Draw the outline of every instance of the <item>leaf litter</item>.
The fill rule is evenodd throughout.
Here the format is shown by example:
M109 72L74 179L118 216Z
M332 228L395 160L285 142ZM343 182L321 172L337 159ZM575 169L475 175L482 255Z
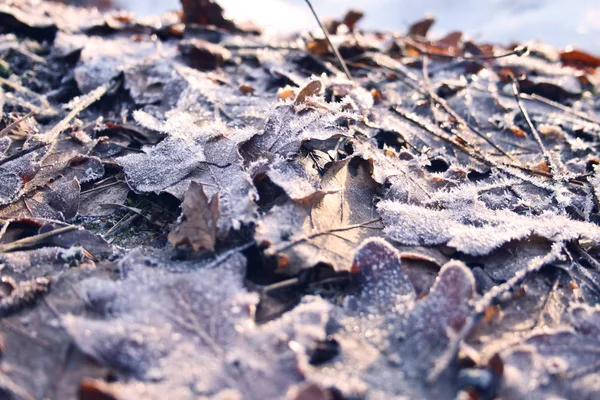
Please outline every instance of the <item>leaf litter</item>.
M430 398L594 398L600 373L600 270L598 178L598 57L580 50L559 51L535 42L513 47L476 43L457 30L441 38L431 38L432 16L410 26L406 35L363 31L358 26L362 13L352 9L343 19L325 21L329 42L303 33L284 38L226 19L215 1L183 1L183 12L148 18L19 0L0 6L0 143L0 312L1 350L0 397L16 399L69 398L353 399Z

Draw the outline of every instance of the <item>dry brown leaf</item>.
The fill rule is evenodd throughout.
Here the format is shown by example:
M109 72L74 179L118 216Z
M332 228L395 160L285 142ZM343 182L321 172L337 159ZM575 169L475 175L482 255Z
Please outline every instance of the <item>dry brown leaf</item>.
M357 23L360 20L364 17L364 13L358 10L354 10L350 9L345 15L343 19L343 23L347 26L350 31L354 30Z
M329 45L326 39L316 39L307 43L306 46L308 51L313 54L319 56L329 53Z
M370 175L368 163L353 157L333 164L323 177L321 183L322 190L330 193L314 204L301 204L291 201L276 206L265 215L257 228L256 238L259 243L267 247L264 254L286 261L278 266L281 272L296 273L303 269L309 268L321 261L331 265L337 270L349 270L351 266L351 258L356 245L366 238L381 235L377 214L374 207L373 197L380 188Z
M574 49L570 49L561 53L560 56L561 61L564 65L589 67L596 68L600 67L600 58L583 51Z
M169 242L175 247L183 245L190 245L195 252L204 249L213 250L216 242L217 221L220 215L218 195L216 194L209 200L204 191L201 184L192 181L188 190L182 203L182 221L174 230L169 233L168 238Z
M311 81L299 91L299 92L294 103L295 105L299 105L306 102L307 98L320 92L322 88L322 84L320 80Z
M429 30L434 23L436 18L431 17L427 17L419 21L418 21L410 26L408 31L408 35L413 36L417 36L426 37Z
M450 48L453 47L458 47L462 38L462 32L458 31L454 31L447 34L447 35L440 39L436 41L436 45L442 47Z
M223 8L217 3L211 0L181 0L183 11L183 19L186 24L193 24L215 26L219 28L231 31L237 31L239 30L233 21L226 19L223 15Z

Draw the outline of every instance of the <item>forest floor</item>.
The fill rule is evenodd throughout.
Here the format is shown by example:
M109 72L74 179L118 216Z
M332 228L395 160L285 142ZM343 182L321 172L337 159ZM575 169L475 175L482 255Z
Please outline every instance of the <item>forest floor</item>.
M225 19L215 2L184 0L182 12L141 19L128 14L69 7L57 3L11 0L0 5L0 399L266 399L313 400L354 399L594 399L600 392L600 165L600 58L581 50L560 51L539 43L506 47L468 40L458 30L438 39L427 36L434 19L419 20L405 33L360 31L360 11L324 23L335 47L314 33L279 36Z

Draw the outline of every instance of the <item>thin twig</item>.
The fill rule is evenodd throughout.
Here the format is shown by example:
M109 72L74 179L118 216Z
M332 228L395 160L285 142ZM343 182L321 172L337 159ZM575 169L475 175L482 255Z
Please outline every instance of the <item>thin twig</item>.
M56 229L52 231L18 240L8 244L0 245L0 253L12 251L31 246L39 243L51 237L79 229L76 225L71 225L60 228Z
M124 181L116 180L118 181L114 182L102 186L98 186L85 191L80 192L80 195L83 195L87 194L104 189L122 184L126 183Z
M35 115L36 114L34 111L30 111L30 112L13 122L9 124L3 129L0 132L0 137L2 137L7 134L17 125L27 119Z
M7 328L17 333L22 337L29 340L38 345L47 349L53 349L53 344L50 343L38 337L31 334L26 330L12 323L7 320L2 320L2 324Z
M133 214L129 211L114 225L109 230L109 231L104 234L104 237L107 238L119 232L124 229L127 225L131 223L138 218L140 218L139 214Z
M590 114L582 113L571 108L558 103L536 94L525 94L521 93L520 96L522 99L534 101L535 100L560 110L566 113L571 114L586 121L594 123L600 126L600 120L595 118Z
M533 136L539 147L551 173L556 173L557 171L546 148L545 147L537 130L531 120L528 113L524 107L521 101L520 96L520 92L517 80L512 75L512 88L514 97L521 112L525 118L528 125L531 131Z
M564 380L565 379L571 380L579 378L593 372L597 371L600 367L600 361L597 361L587 366L577 369L571 372L566 373L562 376Z
M551 300L558 287L558 283L559 284L562 270L558 269L558 274L559 274L556 278L551 288L550 289L538 316L537 322L534 326L534 328L538 327L539 326L543 323L544 317L546 313Z
M497 145L477 129L468 123L449 106L447 102L431 90L431 86L427 84L423 85L416 75L404 68L394 68L390 66L381 65L381 63L374 59L382 68L390 70L396 73L400 73L408 79L406 83L414 89L430 98L432 102L439 104L447 114L451 116L455 120L464 128L469 130L492 146L496 150L514 162L516 161L514 157ZM477 151L480 151L474 145L456 133L454 133L455 136L469 146ZM428 81L427 63L425 61L423 74L427 76L423 78ZM393 59L392 62L397 63ZM425 85L425 89L421 87Z
M115 86L115 83L108 83L98 87L86 95L81 97L77 103L73 107L71 111L48 132L40 136L48 143L53 143L61 132L67 128L72 119L73 119L82 111L97 101L112 88Z
M348 79L351 80L353 79L351 74L346 64L338 50L336 46L333 44L327 31L321 22L315 10L312 5L310 0L305 0L309 7L316 20L324 34L329 44L337 58L343 69Z
M456 60L457 62L466 61L488 60L492 60L504 58L512 56L518 56L520 57L526 55L529 51L528 47L524 46L519 46L508 52L498 55L473 55L469 56L448 54L440 52L441 53L436 53L428 51L423 48L422 44L408 37L401 40L416 48L422 55L426 56L442 58Z
M372 229L380 229L367 226L373 223L378 222L382 219L380 218L376 218L371 220L361 223L336 228L321 230L317 231L305 236L299 238L291 242L280 248L275 248L274 251L279 252L284 251L300 243L307 241L316 237L330 234L338 232L346 231L359 228Z
M41 95L25 87L19 83L13 82L7 79L0 77L0 83L9 87L16 91L38 99L41 105L45 108L49 110L54 110L50 104L44 95Z

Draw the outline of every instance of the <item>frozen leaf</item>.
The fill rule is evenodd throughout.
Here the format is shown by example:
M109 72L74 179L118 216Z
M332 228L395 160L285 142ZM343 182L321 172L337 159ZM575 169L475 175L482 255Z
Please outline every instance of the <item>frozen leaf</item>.
M40 277L53 275L59 272L66 270L70 264L74 264L81 261L83 256L81 252L73 251L71 255L68 249L56 247L43 247L45 248L5 253L0 255L0 260L5 266L6 272L10 271L11 276L22 277L29 279Z
M68 181L55 186L50 191L45 194L45 200L49 206L62 215L63 219L68 220L72 220L77 215L78 207L79 207L80 185L76 178L69 182Z
M599 58L584 51L573 49L565 51L560 54L560 59L564 65L579 66L590 67L595 68L600 67L600 58Z
M326 195L319 202L304 205L291 202L275 206L264 217L257 228L257 240L266 246L265 254L277 257L283 270L293 273L312 266L319 262L324 262L334 266L336 270L348 270L351 263L350 258L354 247L367 237L379 235L378 218L374 208L373 198L379 188L370 176L367 163L355 158L335 163L324 175L321 182L322 189L331 193Z
M15 200L19 194L22 187L22 181L20 177L16 174L14 172L10 172L4 168L0 167L0 205L9 204Z
M471 272L462 262L452 261L443 266L436 281L431 289L429 295L415 305L407 322L404 334L406 342L401 346L411 352L416 351L426 358L428 363L443 351L450 338L461 329L471 311L470 302L475 294L475 281Z
M183 9L184 21L187 24L193 24L213 26L231 31L237 31L238 29L234 23L223 16L223 9L218 3L212 0L202 0L198 1L192 0L181 0Z
M58 31L56 24L50 18L34 13L30 13L15 7L5 5L0 8L0 33L14 33L18 35L32 38L41 42L44 41L53 42Z
M116 254L117 249L100 236L82 228L80 229L53 235L42 243L46 246L55 246L65 248L81 247L96 257L103 258L107 258L115 254ZM58 228L55 224L47 223L41 227L39 233L41 234L53 231Z
M81 52L80 61L74 72L74 76L78 87L82 93L88 93L102 85L106 84L122 72L143 62L145 58L153 55L156 51L155 44L148 40L137 42L135 46L131 46L127 39L118 37L112 38L104 38L96 36L88 37L83 41L81 37L75 36L68 39L81 42L83 48Z
M598 360L597 353L599 344L597 334L598 329L597 308L586 306L575 306L570 311L574 320L575 330L565 328L533 333L518 345L501 353L505 363L505 381L500 391L499 396L521 396L526 394L534 399L540 399L557 394L566 398L578 397L583 398L592 398L598 389Z
M352 10L347 11L343 19L343 23L351 30L349 31L354 31L356 24L364 17L364 13L362 11L358 10L350 9Z
M323 109L309 110L301 115L297 114L293 106L287 105L282 105L275 108L266 122L263 133L255 136L241 147L241 154L250 162L276 154L283 156L296 153L303 142L311 139L320 140L326 140L333 137L347 136L347 130L341 127L337 122L341 119L353 119L357 116L334 109L333 110Z
M218 197L216 194L209 200L204 191L202 186L196 182L192 181L186 193L181 206L182 210L181 222L169 234L169 242L175 247L186 244L190 245L195 252L201 249L213 250L216 242L216 237L217 221L220 215Z
M396 310L399 304L404 303L410 305L415 299L415 291L413 286L403 270L401 263L400 253L383 239L374 238L363 241L355 253L351 270L359 286L360 294L346 301L360 311L375 314L383 314Z
M0 300L0 317L5 318L21 310L26 307L31 306L49 291L50 281L49 279L40 277L28 281L24 281L15 286L9 295L3 296Z
M432 245L445 244L467 254L476 255L485 255L507 242L537 236L553 241L563 241L581 238L588 238L596 241L600 240L600 231L595 225L573 220L565 216L548 214L532 217L517 214L507 210L491 210L476 202L471 205L467 202L448 209L437 209L391 201L384 201L379 204L378 209L384 220L386 235L392 240L408 245Z
M117 209L116 207L108 205L124 204L130 191L129 187L124 182L116 185L108 185L91 189L87 192L80 193L80 200L78 214L82 216L95 217L107 216L114 213Z
M140 192L152 192L159 193L176 184L200 166L204 159L204 144L220 128L211 126L201 128L195 125L191 116L186 114L176 114L170 118L163 124L158 123L170 136L158 144L147 149L145 153L127 155L116 160L124 169L127 182L133 190Z
M151 269L146 266L159 261L139 254L129 255L120 266L127 271L127 278L116 282L106 280L84 281L81 289L85 298L106 298L110 306L101 318L91 319L69 315L63 318L64 325L79 347L104 364L115 368L119 377L126 378L110 385L122 399L137 398L159 399L169 392L175 398L187 398L191 396L214 396L225 391L255 398L277 399L292 386L303 379L296 367L296 354L292 349L301 352L315 340L324 339L328 308L324 301L316 299L306 301L280 321L258 326L253 323L250 313L258 299L243 289L242 283L245 261L238 253L219 261L219 267L173 274L160 269ZM268 381L270 385L256 385L259 379Z
M309 378L325 387L333 383L346 396L365 396L369 398L393 398L407 393L416 398L430 398L435 392L453 394L452 383L447 380L436 382L433 386L426 382L426 375L436 357L440 355L454 332L462 326L470 312L470 301L475 294L475 281L469 270L460 262L452 261L443 266L430 293L418 301L414 289L404 270L399 252L383 240L369 239L360 246L355 255L354 264L359 293L347 298L343 309L334 310L335 321L340 327L333 336L340 344L341 351L336 363L321 367L308 368Z
M167 58L159 60L153 60L128 68L124 72L124 85L131 95L136 105L159 104L166 110L175 108L182 91L187 87L186 82L179 76L175 70L172 62Z
M269 167L266 174L273 183L283 189L290 198L301 203L309 203L320 200L324 196L333 192L327 192L321 189L319 174L311 164L311 160L304 158L300 160L288 161L278 157Z

